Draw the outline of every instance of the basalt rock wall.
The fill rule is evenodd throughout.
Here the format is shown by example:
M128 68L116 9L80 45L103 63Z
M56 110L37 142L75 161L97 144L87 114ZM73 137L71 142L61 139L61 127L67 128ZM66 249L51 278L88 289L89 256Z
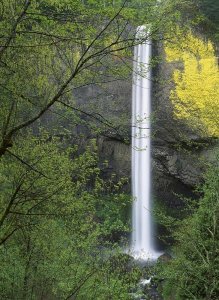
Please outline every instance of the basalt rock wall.
M173 111L169 95L174 86L172 79L172 74L176 65L165 62L165 54L161 44L155 44L153 47L153 56L161 58L159 63L153 68L152 77L152 169L153 194L155 198L167 204L168 207L177 207L182 205L181 197L176 195L190 196L194 196L194 190L197 185L202 182L205 169L205 163L213 159L214 153L217 146L216 141L209 138L203 138L190 128L184 123L174 118ZM97 142L100 165L103 178L109 178L113 173L115 179L125 177L129 178L129 183L125 186L125 190L131 192L131 116L132 76L130 71L130 76L122 80L110 80L102 85L93 85L85 86L75 91L73 97L76 104L86 114L81 114L80 121L64 120L60 125L71 132L70 143L79 145L79 148L84 149L90 139L95 138ZM49 126L53 123L57 124L57 117L48 112L43 118L43 122ZM98 130L91 130L92 122L97 126ZM89 113L95 117L90 117Z
M196 132L190 128L184 123L174 118L172 105L169 98L170 92L174 85L171 79L175 64L165 63L165 55L162 45L154 45L153 55L162 57L162 59L153 70L152 75L152 161L153 193L156 198L164 202L169 206L177 207L182 205L182 201L180 195L187 196L194 196L194 190L196 186L202 182L206 164L209 161L213 158L215 149L217 146L216 141L209 138L203 138ZM102 99L98 99L102 104L102 112L104 116L110 118L113 112L113 118L117 117L119 121L121 115L124 120L125 135L129 138L122 141L121 136L111 135L106 133L98 137L97 142L101 161L108 160L108 166L103 169L103 173L106 177L113 173L120 177L124 176L130 178L131 174L131 88L132 82L131 78L121 82L108 85L108 92L112 93L111 98L109 95L109 102ZM126 189L130 190L130 184Z

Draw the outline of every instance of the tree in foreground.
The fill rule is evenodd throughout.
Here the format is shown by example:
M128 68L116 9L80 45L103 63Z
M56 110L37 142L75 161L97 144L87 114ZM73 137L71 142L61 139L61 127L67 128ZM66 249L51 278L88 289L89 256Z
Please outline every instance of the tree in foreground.
M218 299L219 289L219 226L218 222L219 218L219 159L216 166L210 168L207 174L205 183L202 190L203 196L193 214L179 223L178 229L174 236L176 240L176 244L174 250L173 259L162 265L161 277L164 279L163 289L164 299L192 299L203 300Z
M165 32L171 28L180 17L180 10L189 5L189 0L183 5L178 1L165 1L158 7L155 0L133 1L115 1L111 3L100 1L75 1L69 0L61 1L43 0L39 1L31 0L7 1L1 1L0 12L2 21L0 25L0 73L1 77L0 88L1 94L0 157L6 153L13 145L14 141L22 130L34 124L48 112L64 117L63 109L71 108L75 113L73 119L78 122L81 112L74 94L80 87L98 85L117 80L123 80L130 76L131 69L132 49L135 44L145 42L149 39L160 39ZM150 32L139 40L135 41L135 28L140 24L151 24ZM104 119L95 112L88 111L87 115L102 123ZM63 106L62 113L58 109ZM172 28L172 35L176 34Z
M89 145L84 153L78 154L76 147L64 147L62 142L57 138L52 138L46 133L41 133L41 137L32 137L31 132L24 142L17 140L17 152L21 160L25 158L26 165L22 162L6 156L2 158L0 167L1 173L1 185L0 202L3 213L0 220L1 228L1 245L0 249L1 271L0 296L4 299L40 299L44 298L55 299L71 299L77 296L78 299L107 299L118 294L118 299L128 299L128 293L135 283L139 276L139 272L125 255L115 261L120 249L117 243L106 238L116 230L128 231L128 223L121 219L122 211L128 204L128 197L122 192L113 193L109 188L109 183L104 183L100 178L97 158L94 141ZM108 213L109 206L112 212Z
M32 1L28 0L10 1L3 0L0 4L0 84L1 100L0 123L0 179L1 183L0 200L1 209L0 218L0 239L1 277L0 294L3 299L79 299L130 299L129 292L140 276L139 271L123 256L119 260L111 258L119 249L118 245L109 238L115 230L127 231L127 223L121 221L121 212L129 203L125 194L109 190L110 183L105 183L101 180L94 144L89 145L84 151L78 151L76 145L71 147L66 137L80 120L83 112L78 105L75 91L84 86L101 85L106 82L124 79L130 76L132 49L135 44L135 27L140 24L151 23L151 32L140 43L152 37L158 39L179 17L179 13L173 10L181 7L180 1L166 1L158 10L156 1L114 1L110 4L105 1L74 1L70 0L58 1L52 0ZM51 131L51 119L47 123L40 120L49 112L62 120L67 118L73 120L72 125L67 128L59 124ZM85 110L85 114L102 124L110 125L98 112Z

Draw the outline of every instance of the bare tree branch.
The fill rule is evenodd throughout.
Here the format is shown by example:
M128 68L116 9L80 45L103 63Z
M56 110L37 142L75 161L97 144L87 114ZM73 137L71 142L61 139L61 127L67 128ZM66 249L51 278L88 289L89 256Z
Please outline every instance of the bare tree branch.
M16 199L17 195L19 192L24 182L23 177L20 182L16 188L13 194L12 195L10 200L0 220L0 227L2 226L10 211L10 210Z
M17 155L13 153L7 149L6 151L12 156L14 157L23 164L29 167L30 169L46 178L48 178L47 176L40 171L35 168L21 158Z
M23 9L23 10L20 15L17 19L12 29L11 34L5 44L6 45L1 46L0 51L0 60L1 60L3 55L6 50L10 45L11 42L16 35L16 31L17 27L24 17L27 11L27 10L31 3L31 0L27 0Z
M87 61L91 60L93 57L102 55L101 54L101 50L95 53L90 55L87 57L85 57L86 55L95 43L102 35L107 29L114 20L118 17L125 5L126 1L125 0L122 6L114 16L104 27L96 36L91 42L82 55L78 61L78 62L74 70L67 80L65 82L59 89L55 95L36 116L18 125L9 131L9 133L3 137L2 143L0 147L0 157L5 154L8 148L12 146L12 136L20 130L32 124L42 116L53 104L59 100L66 88L76 76L79 72L83 70L85 65ZM107 48L114 46L115 42L109 46L102 49L103 53ZM28 1L29 4L24 7L27 7L22 16L22 18L25 13L30 3L29 2L31 1ZM90 66L96 63L96 60L95 62L90 64L89 66ZM120 48L125 50L125 47ZM17 24L15 28L14 30L16 30ZM106 56L106 53L102 54ZM107 54L111 52L109 50L109 52Z

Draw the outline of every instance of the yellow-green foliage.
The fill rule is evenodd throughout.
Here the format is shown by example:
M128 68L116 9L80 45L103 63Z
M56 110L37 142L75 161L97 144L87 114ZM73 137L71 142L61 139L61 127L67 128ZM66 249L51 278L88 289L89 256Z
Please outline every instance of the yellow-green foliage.
M219 90L219 81L217 59L214 53L214 49L212 43L208 41L204 41L200 38L196 37L190 32L182 37L179 37L180 34L176 34L176 40L171 43L166 43L165 46L166 58L168 62L181 62L183 65L183 69L179 68L174 71L173 76L175 85L175 89L171 91L170 97L174 107L175 116L179 119L187 120L191 126L200 130L204 133L211 136L219 136L219 120L218 116L219 112L219 98L218 94Z

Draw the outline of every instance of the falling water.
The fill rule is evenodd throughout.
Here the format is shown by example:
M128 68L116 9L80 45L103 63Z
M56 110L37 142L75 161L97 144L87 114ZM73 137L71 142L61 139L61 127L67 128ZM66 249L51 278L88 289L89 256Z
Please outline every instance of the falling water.
M145 38L148 34L147 26L140 26L137 28L136 39L143 40L147 40L134 47L134 54L132 103L132 192L134 200L132 211L132 250L133 256L139 259L148 260L156 259L159 255L155 252L152 239L151 204L151 190L150 192L151 180L150 151L150 133L151 93L151 73L149 68L151 52L151 41Z

